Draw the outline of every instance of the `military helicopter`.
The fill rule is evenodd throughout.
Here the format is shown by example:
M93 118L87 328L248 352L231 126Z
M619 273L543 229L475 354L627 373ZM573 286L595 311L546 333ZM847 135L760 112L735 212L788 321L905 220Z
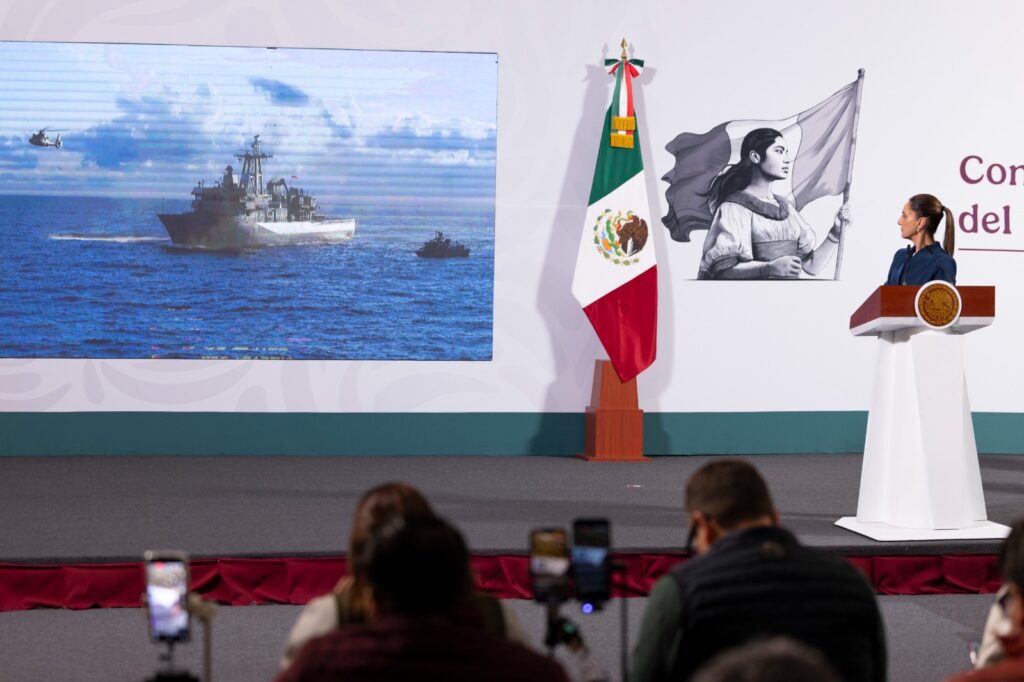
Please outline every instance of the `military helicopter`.
M55 140L51 142L46 133L48 128L44 128L29 137L29 143L36 146L43 147L54 147L58 149L62 148L63 144L59 131ZM51 131L56 132L56 130L50 129Z

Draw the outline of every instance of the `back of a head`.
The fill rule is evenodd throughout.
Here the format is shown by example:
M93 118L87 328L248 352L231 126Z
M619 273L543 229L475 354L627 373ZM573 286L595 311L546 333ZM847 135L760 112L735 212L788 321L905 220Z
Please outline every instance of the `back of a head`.
M373 531L367 540L361 560L377 608L383 614L396 614L409 616L450 615L469 603L472 589L468 550L459 532L438 516L405 519L396 518Z
M1001 547L999 555L999 566L1005 582L1015 585L1024 594L1024 519L1019 519L1011 527L1011 531Z
M688 512L700 511L725 529L732 528L745 521L775 515L775 509L765 481L751 464L739 459L721 459L705 464L693 474L687 483L685 493L685 505Z
M386 523L396 517L406 519L434 516L434 512L425 497L413 486L400 482L388 482L367 490L360 499L355 510L349 545L349 556L354 558L361 556L366 541L373 529Z
M821 653L792 639L780 637L757 640L744 645L724 651L713 658L694 675L693 682L840 682L840 678Z

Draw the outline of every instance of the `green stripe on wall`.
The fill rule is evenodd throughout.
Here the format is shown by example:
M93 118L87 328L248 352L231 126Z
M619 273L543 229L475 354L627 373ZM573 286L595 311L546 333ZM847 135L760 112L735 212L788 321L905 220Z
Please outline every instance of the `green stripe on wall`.
M255 413L96 412L10 413L0 413L0 455L553 455L573 456L583 448L583 415L579 413ZM864 442L866 412L689 413L645 413L645 453L652 455L815 453L861 452ZM975 413L974 422L979 451L987 453L1024 453L1024 413Z

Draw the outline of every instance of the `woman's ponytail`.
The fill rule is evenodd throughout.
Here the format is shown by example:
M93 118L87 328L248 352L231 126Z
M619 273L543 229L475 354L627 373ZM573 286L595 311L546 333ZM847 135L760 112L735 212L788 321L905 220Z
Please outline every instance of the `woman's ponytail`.
M945 227L943 243L943 249L949 256L953 256L955 244L955 229L954 218L951 210L943 205L942 208L945 218Z

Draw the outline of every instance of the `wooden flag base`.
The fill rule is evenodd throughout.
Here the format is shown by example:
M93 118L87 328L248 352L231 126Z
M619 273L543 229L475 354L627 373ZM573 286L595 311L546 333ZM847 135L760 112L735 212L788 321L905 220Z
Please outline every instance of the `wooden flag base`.
M650 458L643 457L643 411L638 408L636 378L625 383L621 382L610 361L599 359L596 363L591 403L586 409L585 420L585 450L579 457L588 461L626 461L635 462L646 461Z

